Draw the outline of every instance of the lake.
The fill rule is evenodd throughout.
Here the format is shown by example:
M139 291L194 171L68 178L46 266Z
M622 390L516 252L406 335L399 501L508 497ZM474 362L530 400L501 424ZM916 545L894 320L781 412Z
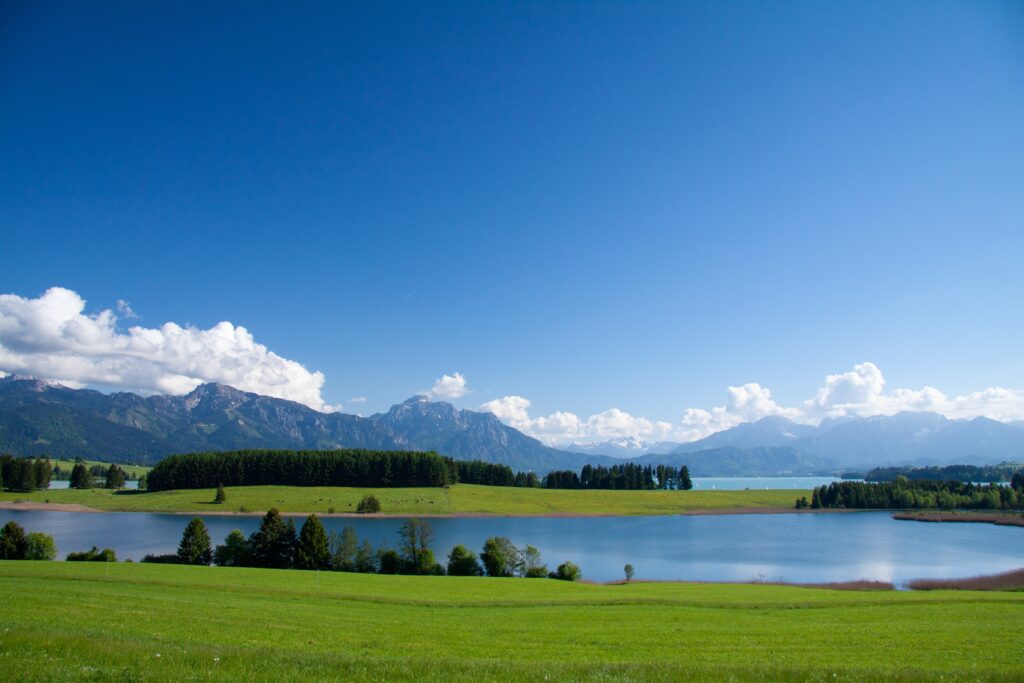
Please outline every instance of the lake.
M568 559L580 565L586 578L599 581L620 579L625 563L634 564L637 579L665 579L715 581L749 581L830 582L862 579L892 581L898 585L915 578L953 578L1000 572L1024 566L1024 528L972 523L924 523L893 520L888 512L848 512L844 513L564 518L430 518L435 534L431 545L440 560L459 542L478 552L488 536L505 535L520 547L530 543L540 549L550 569ZM141 559L147 553L174 553L189 516L149 513L83 513L0 510L0 524L13 519L28 530L53 534L61 555L95 546L115 548L119 558ZM337 532L351 524L362 538L368 538L375 547L397 545L400 518L324 518L327 530ZM235 527L248 534L258 529L259 517L205 516L205 521L216 544Z

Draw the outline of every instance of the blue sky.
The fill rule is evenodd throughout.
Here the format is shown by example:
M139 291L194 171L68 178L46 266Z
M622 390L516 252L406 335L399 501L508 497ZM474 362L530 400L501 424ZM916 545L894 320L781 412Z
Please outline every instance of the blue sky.
M132 324L155 329L169 321L205 331L224 320L245 328L274 354L323 374L322 399L352 412L374 412L459 371L471 393L453 399L466 408L512 395L529 399L531 419L561 410L584 418L612 408L675 425L685 409L724 406L728 387L758 382L779 406L800 406L828 386L825 378L867 362L884 372L885 389L935 387L951 398L994 387L1024 389L1024 277L1024 10L1015 2L895 2L891 3L333 3L228 5L219 3L5 3L0 14L0 221L4 247L0 292L30 301L59 285L87 300L87 316L128 300L139 317L110 323L123 335ZM16 344L0 337L10 372L39 369L14 358ZM110 384L140 390L138 373Z

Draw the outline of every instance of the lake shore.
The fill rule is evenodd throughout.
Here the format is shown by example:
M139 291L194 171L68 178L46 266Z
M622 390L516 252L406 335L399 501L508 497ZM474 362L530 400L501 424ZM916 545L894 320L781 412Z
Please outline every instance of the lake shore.
M280 513L286 517L304 517L314 513L323 518L406 518L412 516L420 518L495 518L503 517L520 518L591 518L633 516L646 516L637 514L578 512L514 513L479 512L425 513L376 513L372 514L349 512L319 512L289 511ZM185 516L248 517L263 517L267 511L195 510L190 511L98 509L79 504L26 501L0 501L0 510L47 511L90 513L136 512L159 514L172 514ZM731 508L683 510L676 512L653 513L647 516L698 516L755 514L759 515L776 514L827 514L865 512L861 510L835 509L791 509L775 507L735 507Z
M941 522L962 523L983 523L999 525L1024 527L1024 515L1020 514L1006 513L949 512L933 512L924 511L920 512L901 512L893 514L893 518L899 520L937 523Z

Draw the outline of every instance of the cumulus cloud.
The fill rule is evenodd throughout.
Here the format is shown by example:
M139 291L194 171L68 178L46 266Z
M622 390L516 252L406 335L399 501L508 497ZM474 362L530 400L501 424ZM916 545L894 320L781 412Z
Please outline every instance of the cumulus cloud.
M823 384L812 397L795 406L780 405L767 387L754 383L728 387L726 404L709 408L687 408L676 424L634 416L615 408L582 419L573 413L558 411L546 417L531 417L529 399L514 395L490 401L480 406L511 426L552 445L562 445L573 442L596 443L619 438L632 438L644 441L693 441L741 424L770 416L781 416L804 424L816 424L827 417L889 415L904 412L936 412L952 419L969 419L982 416L1001 421L1024 420L1024 392L1000 387L993 387L951 398L934 387L926 386L919 389L896 388L887 391L883 373L874 363L865 362L855 365L849 372L826 375Z
M882 372L873 362L857 363L849 372L828 375L814 396L797 406L785 407L778 405L771 397L770 391L757 384L748 384L741 387L730 387L728 404L709 409L693 408L684 410L674 438L683 441L691 441L737 425L771 415L781 415L797 422L816 424L827 417L892 415L902 412L935 412L952 419L970 419L982 416L1001 421L1024 420L1024 392L1000 387L993 387L955 397L949 397L938 389L928 386L918 389L897 388L886 392L886 381Z
M325 379L321 372L311 372L299 363L277 355L255 341L248 329L224 321L206 330L169 322L157 328L134 326L122 332L117 326L118 316L110 309L91 314L85 313L86 302L77 292L55 286L34 300L12 294L0 295L0 371L51 379L75 388L89 385L147 393L185 394L204 382L220 382L248 391L296 401L323 412L340 408L326 405L320 393ZM135 316L126 302L118 302L123 316Z
M116 309L122 318L129 319L137 319L139 317L132 308L129 302L119 298L116 303Z
M450 399L454 399L459 398L469 393L466 379L461 373L457 372L451 375L445 374L434 383L432 387L427 393L431 398Z
M481 405L480 409L494 414L505 423L525 433L550 444L563 444L574 441L588 442L598 442L627 437L649 440L662 440L672 431L672 425L667 422L656 421L634 416L616 407L583 419L571 412L557 411L547 416L533 417L529 415L530 401L522 396L513 395L492 400Z

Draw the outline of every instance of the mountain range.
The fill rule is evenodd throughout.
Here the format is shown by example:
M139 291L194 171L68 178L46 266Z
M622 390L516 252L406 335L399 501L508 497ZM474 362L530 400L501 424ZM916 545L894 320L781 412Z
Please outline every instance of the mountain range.
M817 474L888 465L927 464L990 464L1008 460L1024 460L1024 428L984 418L954 421L934 413L902 413L897 415L825 420L815 428L775 416L743 424L690 443L648 443L628 438L602 444L577 444L559 451L505 424L491 413L457 409L448 403L417 395L382 412L366 417L341 413L322 413L295 402L250 393L217 383L203 384L185 396L140 396L130 393L107 394L87 389L74 389L41 380L7 377L0 379L0 452L150 464L171 453L263 448L294 449L358 448L432 450L460 459L479 459L543 473L555 469L578 469L587 463L605 465L629 461L645 464L688 465L693 476L759 476Z

